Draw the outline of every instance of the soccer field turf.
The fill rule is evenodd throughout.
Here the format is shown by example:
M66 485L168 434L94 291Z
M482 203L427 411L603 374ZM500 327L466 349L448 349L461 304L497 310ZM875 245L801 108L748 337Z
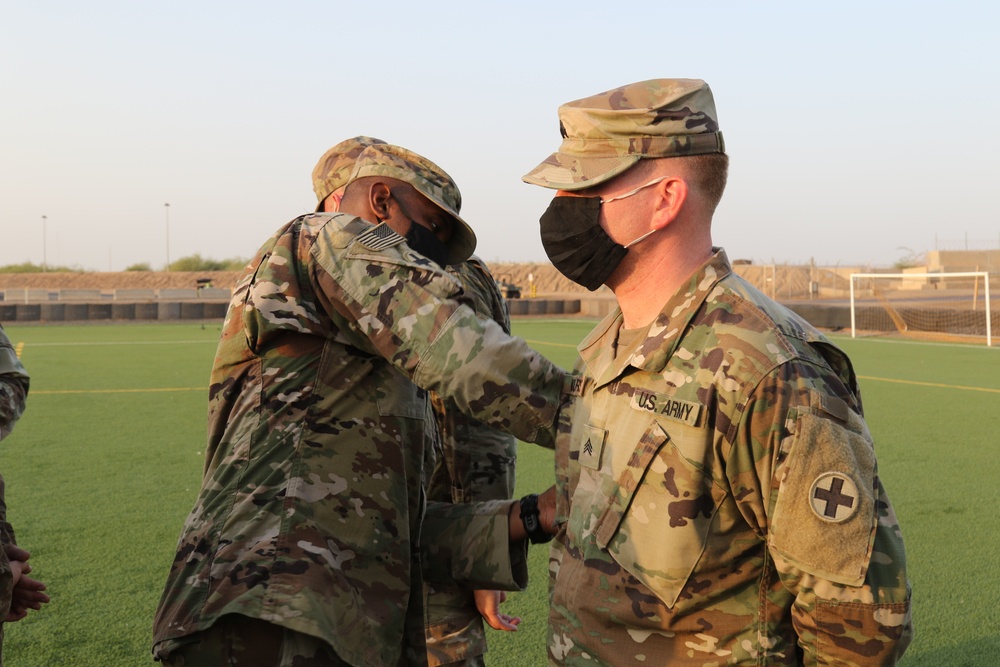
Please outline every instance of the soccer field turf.
M207 382L221 323L6 327L33 379L28 410L11 437L0 444L0 469L6 481L9 513L20 543L31 552L36 576L48 585L52 603L5 629L4 655L8 667L63 665L152 665L149 650L152 616L181 526L195 499L203 467ZM837 337L834 341L850 354L861 381L868 421L876 442L881 473L902 523L914 589L917 636L902 664L934 666L995 665L1000 654L1000 614L994 605L1000 579L995 557L1000 545L1000 471L995 434L1000 426L1000 355L997 349ZM532 547L530 590L511 595L504 609L525 619L520 631L509 634L490 632L490 667L529 667L545 665L546 549ZM516 320L514 331L559 365L571 367L576 344L594 324L586 321ZM551 483L552 455L534 445L520 444L517 493L542 490Z

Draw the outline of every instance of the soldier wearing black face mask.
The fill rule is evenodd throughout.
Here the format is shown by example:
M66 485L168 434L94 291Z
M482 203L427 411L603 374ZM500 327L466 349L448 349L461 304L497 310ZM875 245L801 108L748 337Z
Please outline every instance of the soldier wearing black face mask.
M462 504L509 499L513 496L517 443L514 437L462 413L454 402L431 392L430 397L440 439L435 444L435 462L428 476L426 493L428 502ZM507 598L504 592L439 582L424 584L426 655L429 667L474 667L482 665L487 646L485 623L497 630L511 631L517 629L520 619L501 612L500 605ZM443 210L424 207L422 196L403 186L390 189L392 200L410 224L404 238L409 247L443 267L461 283L463 292L478 315L495 320L510 334L510 322L506 304L486 264L474 255L459 264L450 263L448 244L456 233L456 223ZM386 146L384 141L372 137L358 136L339 143L326 152L313 171L313 184L319 203L318 212L340 211L345 187L359 157L369 146ZM405 221L397 221L397 228L403 229Z
M549 664L656 665L761 664L791 666L823 664L893 665L912 639L911 598L901 532L879 473L854 371L847 356L807 322L754 289L734 273L723 249L713 246L711 223L725 186L728 163L711 90L703 80L659 79L627 85L560 106L562 145L523 180L559 191L540 221L541 240L551 261L564 275L591 290L607 284L619 305L581 344L574 382L568 382L556 446L557 526L550 559Z
M624 245L615 242L600 226L600 215L603 204L628 198L646 188L661 182L665 178L657 178L622 195L606 198L596 196L555 197L540 220L540 233L543 246L554 266L568 278L592 291L602 286L620 264L629 248L657 231L652 229Z

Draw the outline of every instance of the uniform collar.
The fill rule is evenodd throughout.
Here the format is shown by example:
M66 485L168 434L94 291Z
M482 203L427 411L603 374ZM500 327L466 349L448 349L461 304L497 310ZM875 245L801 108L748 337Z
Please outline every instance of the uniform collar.
M596 386L601 386L615 380L630 366L649 372L658 373L664 369L688 324L701 307L716 284L731 273L732 269L725 250L714 247L712 256L688 278L685 286L670 297L657 317L647 327L644 335L637 337L630 349L614 354L614 345L624 320L620 308L616 308L579 344L578 350L589 375L595 379Z

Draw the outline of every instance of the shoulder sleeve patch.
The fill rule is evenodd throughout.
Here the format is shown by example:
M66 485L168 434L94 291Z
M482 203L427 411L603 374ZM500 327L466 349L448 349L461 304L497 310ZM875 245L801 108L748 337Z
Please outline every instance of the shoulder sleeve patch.
M403 243L405 239L385 223L381 223L359 234L355 239L358 244L371 251L379 251L387 249Z
M777 497L770 523L768 544L794 566L814 575L843 585L857 586L863 583L871 555L878 517L875 500L877 495L877 466L871 438L862 418L854 413L833 415L821 409L801 407L791 427L789 455L777 474Z

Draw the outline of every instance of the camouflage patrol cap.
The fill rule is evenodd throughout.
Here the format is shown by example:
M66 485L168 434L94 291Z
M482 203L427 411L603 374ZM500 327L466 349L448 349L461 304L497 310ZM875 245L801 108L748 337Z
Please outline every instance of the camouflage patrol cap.
M338 143L327 151L319 160L312 173L313 188L318 200L317 211L321 208L325 199L331 194L345 187L349 177L354 168L357 157L369 146L386 144L383 140L366 136L358 136Z
M725 152L722 134L719 130L713 96L707 83L697 79L655 79L627 85L562 105L558 110L563 141L559 149L523 178L525 182L553 189L578 190L596 185L622 173L643 158L675 157Z
M347 184L366 176L383 176L393 178L409 184L425 197L454 219L453 233L447 245L449 251L448 264L458 264L468 259L475 250L477 240L474 231L459 215L461 204L461 194L453 179L438 166L429 160L409 150L390 144L375 144L365 149L356 159L354 168L347 180Z

